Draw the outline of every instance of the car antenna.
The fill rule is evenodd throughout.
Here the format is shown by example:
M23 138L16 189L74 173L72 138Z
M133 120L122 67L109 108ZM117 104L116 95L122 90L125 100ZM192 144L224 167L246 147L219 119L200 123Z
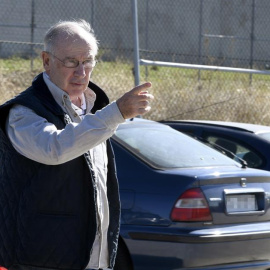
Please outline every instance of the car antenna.
M212 143L214 146L215 147L220 149L227 155L226 153L228 153L238 160L242 166L242 168L247 168L248 166L247 162L243 159L239 157L235 154L227 149L218 145L219 144Z
M221 152L227 156L229 155L227 154L229 154L239 161L242 166L242 168L247 168L248 166L247 162L243 159L239 157L235 154L227 149L215 143L211 142L206 139L201 137L197 137L198 140L199 138L199 140L204 142L208 144L215 149Z

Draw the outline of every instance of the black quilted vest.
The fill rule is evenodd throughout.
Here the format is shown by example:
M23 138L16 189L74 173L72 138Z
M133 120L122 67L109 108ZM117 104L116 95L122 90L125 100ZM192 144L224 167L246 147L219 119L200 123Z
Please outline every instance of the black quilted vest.
M84 269L89 261L90 253L96 232L96 184L91 172L91 162L88 153L61 165L45 165L31 160L19 154L12 146L5 132L5 123L9 110L13 104L20 104L30 108L60 129L65 127L67 117L53 98L45 83L41 73L33 82L32 86L13 99L0 106L0 265L8 268L14 265L32 266L37 268L65 269L69 270L76 269ZM108 139L107 146L109 163L107 184L110 213L110 225L108 233L110 260L110 267L113 267L116 254L119 232L120 208L118 187L113 152ZM100 88L90 82L89 87L96 93L97 97L93 111L94 112L108 104L108 98Z

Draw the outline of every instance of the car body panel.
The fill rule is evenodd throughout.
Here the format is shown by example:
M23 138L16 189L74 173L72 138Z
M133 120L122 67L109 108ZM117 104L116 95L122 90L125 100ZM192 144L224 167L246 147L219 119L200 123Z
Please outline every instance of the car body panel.
M243 168L238 164L223 155L212 149L213 155L221 156L223 165L158 169L152 166L137 154L138 149L134 150L129 148L115 137L112 142L116 159L117 171L119 182L122 209L120 237L124 242L131 259L134 270L144 270L148 269L165 270L195 269L199 270L214 269L252 269L265 270L270 268L270 214L269 210L270 204L270 173L266 171L247 168ZM170 215L174 205L182 193L191 188L201 188L211 211L212 221L188 222L180 222L172 221ZM230 212L231 208L226 208L227 196L241 196L250 195L257 199L258 207L253 211L242 210L238 212ZM140 124L144 120L134 120L136 125L144 132L148 132ZM151 121L145 120L150 130L155 128ZM190 141L190 151L195 140L188 137ZM123 127L129 130L129 122ZM136 133L131 132L131 137Z
M183 230L176 228L173 230L153 230L157 227L121 226L121 233L125 236L125 240L131 254L136 269L144 270L149 269L155 269L159 270L170 269L190 269L194 267L197 269L222 269L252 269L253 264L260 263L264 261L265 265L261 269L268 269L270 265L268 260L269 254L268 250L270 242L269 223L264 225L260 234L258 237L257 232L252 233L251 228L239 227L227 226L223 230L219 227L210 229L203 227L194 228L193 230ZM259 246L260 253L255 249ZM243 245L243 241L246 244L248 240L248 245ZM260 241L263 237L264 241ZM237 266L232 264L238 264Z

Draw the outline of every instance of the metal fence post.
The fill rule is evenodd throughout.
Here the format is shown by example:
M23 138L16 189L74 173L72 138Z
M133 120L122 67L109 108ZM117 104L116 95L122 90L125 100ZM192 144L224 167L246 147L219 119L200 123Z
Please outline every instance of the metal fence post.
M254 32L255 16L255 0L252 0L251 22L251 26L250 41L250 69L253 69L253 59L254 43ZM250 85L252 82L252 74L250 74Z
M31 71L33 71L33 66L34 50L34 36L35 20L35 0L32 0L31 5L31 42L30 40L31 44Z
M95 28L95 23L94 25L95 21L95 4L93 0L91 3L91 19L90 17L91 24L91 26L94 30Z
M139 61L139 45L138 26L138 21L137 4L137 0L132 0L133 25L134 43L134 70L135 82L135 86L139 85L140 84L140 80Z
M200 14L199 15L199 51L198 49L199 63L201 66L202 62L202 37L203 39L202 30L203 14L203 0L200 0L200 6L199 10ZM199 68L198 73L198 79L200 82L201 76L201 71Z

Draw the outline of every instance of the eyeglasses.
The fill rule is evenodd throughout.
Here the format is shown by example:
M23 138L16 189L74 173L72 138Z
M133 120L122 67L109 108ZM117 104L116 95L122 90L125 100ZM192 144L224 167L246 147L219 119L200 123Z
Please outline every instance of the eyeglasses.
M88 59L82 62L79 61L75 59L71 58L67 58L63 60L60 59L56 56L50 52L47 51L47 53L51 54L54 57L64 65L65 67L70 68L74 68L78 67L80 63L82 63L85 69L89 69L94 68L97 62L97 60L93 59Z

